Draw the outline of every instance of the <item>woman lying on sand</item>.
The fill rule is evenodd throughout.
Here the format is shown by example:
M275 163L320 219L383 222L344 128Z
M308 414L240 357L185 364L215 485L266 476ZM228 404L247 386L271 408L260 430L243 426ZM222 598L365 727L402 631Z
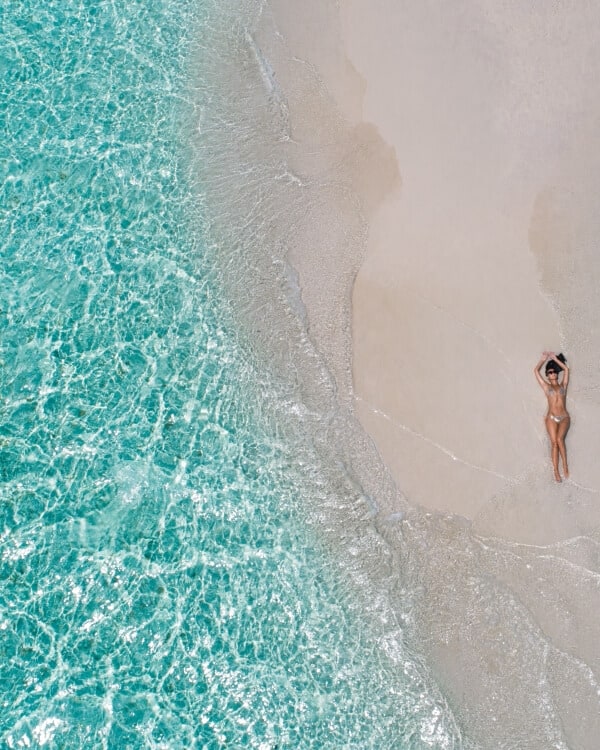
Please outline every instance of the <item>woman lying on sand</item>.
M556 355L552 352L543 352L540 360L534 369L535 376L547 396L548 404L548 412L545 418L546 427L551 443L551 454L555 480L561 482L561 477L559 471L559 453L562 460L565 479L569 477L565 444L564 440L570 425L570 417L566 409L566 395L569 378L569 371L565 357L561 354ZM545 373L548 380L544 379L540 373L540 368L546 363ZM562 383L558 383L561 370L564 375Z

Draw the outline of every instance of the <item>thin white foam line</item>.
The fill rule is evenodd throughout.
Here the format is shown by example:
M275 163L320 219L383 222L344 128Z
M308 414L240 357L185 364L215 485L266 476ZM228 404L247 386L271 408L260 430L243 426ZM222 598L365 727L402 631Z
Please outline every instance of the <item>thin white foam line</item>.
M574 572L580 575L591 578L597 581L600 581L600 573L584 566L573 562L557 555L547 555L541 555L536 559L547 561L554 562L568 568L572 568Z
M490 469L476 465L466 460L459 457L440 444L407 426L396 421L386 413L374 407L359 396L354 395L354 399L367 406L371 412L385 419L398 428L420 439L436 448L455 461L478 471L490 474L499 478L505 481L512 481L509 477Z
M566 547L571 547L581 542L588 542L593 545L600 546L600 543L591 537L584 535L580 535L549 544L544 545L540 545L524 542L512 541L501 538L488 536L476 535L475 539L486 550L491 548L485 542L491 543L492 542L499 543L502 547L509 549L498 550L498 544L495 547L496 551L508 551L512 554L520 557L517 553L510 551L510 548L520 548L538 550L550 551Z
M565 657L566 660L571 662L583 672L587 672L588 682L593 689L595 689L596 695L600 697L600 687L596 678L596 675L593 669L587 662L571 653L570 653L559 648L552 642L549 646L556 652Z
M600 572L591 569L567 559L558 554L541 554L534 557L525 557L516 550L519 548L525 553L533 549L547 552L553 550L559 551L565 543L560 543L554 546L548 546L530 545L522 543L507 543L502 539L502 547L486 545L481 538L474 537L480 546L487 551L492 550L500 555L509 556L521 562L525 562L529 568L534 564L540 562L547 562L566 567L571 569L578 575L590 578L596 581L600 581ZM590 539L584 536L583 539ZM489 542L489 537L485 539Z
M600 494L600 490L586 486L576 482L569 477L568 479L564 480L566 484L571 484L580 489L589 492L593 494Z

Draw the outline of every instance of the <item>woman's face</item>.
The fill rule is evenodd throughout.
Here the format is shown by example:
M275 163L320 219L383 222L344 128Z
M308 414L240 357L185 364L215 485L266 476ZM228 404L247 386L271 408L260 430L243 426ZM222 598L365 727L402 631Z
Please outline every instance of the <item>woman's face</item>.
M550 382L554 382L554 380L557 380L558 376L557 372L551 371L548 373L548 377L550 381Z

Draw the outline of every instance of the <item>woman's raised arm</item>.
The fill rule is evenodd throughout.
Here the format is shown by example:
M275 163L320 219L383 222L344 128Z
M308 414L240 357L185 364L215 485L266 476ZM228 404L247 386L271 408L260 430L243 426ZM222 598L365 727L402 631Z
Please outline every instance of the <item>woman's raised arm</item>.
M544 351L540 359L534 368L534 373L537 380L541 387L545 390L548 385L546 381L543 378L540 373L540 369L543 365L548 359L549 353Z

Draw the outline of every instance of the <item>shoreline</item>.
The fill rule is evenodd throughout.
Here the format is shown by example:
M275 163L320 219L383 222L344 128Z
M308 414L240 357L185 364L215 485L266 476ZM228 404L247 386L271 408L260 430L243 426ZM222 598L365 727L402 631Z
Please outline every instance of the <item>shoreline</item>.
M590 343L574 336L573 308L593 328L600 315L592 306L592 286L585 273L600 281L600 267L593 254L596 225L590 197L598 180L579 166L596 161L594 128L583 122L572 144L564 132L579 111L586 85L568 86L583 55L574 49L563 71L552 58L551 41L562 42L560 11L532 11L471 4L462 15L423 6L407 9L389 0L344 0L339 21L318 22L322 8L306 7L300 19L283 0L274 4L282 33L298 60L314 60L318 75L351 129L371 133L377 159L362 182L360 163L348 171L368 223L366 252L359 267L338 252L332 263L318 232L288 255L297 271L311 336L337 381L337 399L355 412L400 490L381 504L375 520L379 533L414 571L414 591L423 591L415 603L413 628L441 686L469 736L484 749L517 740L530 750L572 745L591 749L600 730L599 705L592 675L600 673L599 596L591 583L600 566L590 554L600 543L600 513L593 502L600 493L600 473L593 455L593 424L600 405L595 396ZM573 369L569 406L574 421L568 441L572 481L554 485L543 421L545 403L531 371L543 348L563 349ZM342 281L327 310L317 304L325 289L319 265L325 257L328 278L336 267ZM337 313L343 333L351 329L351 352L331 325ZM533 85L531 68L543 78L530 102L525 98ZM352 277L352 307L345 307L344 288ZM302 135L310 133L310 119L301 111ZM563 99L557 104L554 85L560 77ZM584 274L575 273L573 255L581 260ZM352 369L350 382L345 371L348 354ZM387 518L404 519L390 528Z
M232 60L206 53L228 92L213 130L202 134L206 153L219 159L203 170L216 223L224 216L219 242L225 249L223 286L235 309L245 347L292 388L302 405L302 418L339 494L338 504L316 510L324 542L352 580L373 583L388 593L399 631L424 656L466 735L484 750L512 742L531 750L574 746L587 748L600 731L600 713L594 675L600 673L600 598L594 583L600 572L600 471L593 454L597 401L593 332L580 341L574 333L581 321L594 332L599 315L589 301L600 280L593 219L594 171L574 190L575 166L600 159L564 145L560 159L546 164L555 131L536 137L546 101L538 91L534 116L521 102L531 83L529 74L514 82L514 60L524 66L530 39L511 39L512 25L494 9L443 19L426 6L406 9L387 0L345 0L341 7L311 0L299 9L287 0L272 0L251 28L235 30ZM542 417L545 406L531 370L542 348L562 348L573 369L569 406L574 422L567 442L573 479L559 488L553 484ZM369 607L366 587L355 595ZM381 560L364 550L381 549ZM576 260L587 273L572 271Z
M208 217L218 280L233 316L240 346L258 373L263 368L285 402L282 422L273 425L279 437L310 445L318 458L314 466L297 459L317 491L306 499L306 520L333 568L338 571L364 630L371 633L375 669L390 670L404 687L395 692L398 708L414 705L400 720L439 747L454 745L460 735L452 712L414 638L411 617L410 570L391 567L405 554L394 537L406 506L374 446L352 412L350 304L352 283L364 254L366 215L396 178L394 159L390 169L389 149L372 125L352 118L363 85L342 52L336 7L313 0L299 8L277 0L226 25L198 55L196 65L213 85L197 105L201 116L193 166ZM367 675L374 667L366 662L360 667ZM308 33L305 22L320 33Z

